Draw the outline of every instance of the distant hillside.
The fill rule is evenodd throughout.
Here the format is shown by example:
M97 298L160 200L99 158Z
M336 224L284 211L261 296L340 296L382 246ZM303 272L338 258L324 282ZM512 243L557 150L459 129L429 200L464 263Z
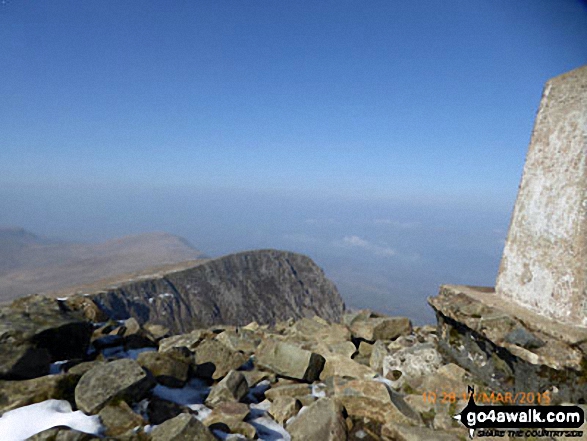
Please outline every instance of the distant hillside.
M179 237L164 233L150 233L120 238L97 244L67 243L39 237L21 228L1 228L0 233L0 302L6 301L31 293L51 292L74 286L89 284L105 279L117 279L117 276L175 264L180 262L204 258L203 254L194 248L185 240Z

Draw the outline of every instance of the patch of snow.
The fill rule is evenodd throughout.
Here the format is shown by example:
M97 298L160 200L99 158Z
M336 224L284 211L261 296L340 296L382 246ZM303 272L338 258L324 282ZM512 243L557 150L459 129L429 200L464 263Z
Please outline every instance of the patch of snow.
M60 301L65 301L70 297L58 297L57 300Z
M205 381L197 378L193 378L182 388L171 388L161 385L157 385L153 390L154 395L166 400L171 401L177 404L189 406L195 404L203 404L210 391L210 388Z
M174 296L173 294L169 293L162 293L164 294L159 294L158 297L161 298L171 298L169 297L173 298Z
M268 417L264 416L247 421L254 426L257 431L259 439L266 441L291 441L291 436L282 426L272 419Z
M367 436L367 433L365 431L361 430L360 430L355 433L355 437L361 439Z
M388 387L393 388L394 388L393 383L392 381L384 377L378 376L373 379L373 380L379 382L386 384Z
M65 360L61 361L58 361L50 364L49 373L51 375L59 374L63 372L63 364L67 363L70 360Z
M186 406L188 407L192 410L197 412L196 418L201 421L205 420L210 414L213 410L202 404L193 404Z
M149 299L148 297L148 301L151 305L153 303L154 299L155 298L150 297Z
M72 411L70 403L64 400L48 400L42 402L19 408L4 413L0 420L0 438L4 441L21 441L50 428L58 426L66 426L78 431L96 435L100 435L104 428L101 424L99 416L87 416L81 411Z
M326 385L323 383L312 384L312 395L317 398L321 398L326 397L326 393L325 388L326 390Z

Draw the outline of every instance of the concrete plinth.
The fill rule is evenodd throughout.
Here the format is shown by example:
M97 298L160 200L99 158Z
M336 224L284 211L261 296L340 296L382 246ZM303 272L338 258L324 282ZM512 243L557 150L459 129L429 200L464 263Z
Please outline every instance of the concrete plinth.
M491 288L443 285L438 296L428 300L436 313L438 324L439 350L446 358L460 365L497 392L518 394L518 400L531 397L536 401L541 399L543 404L562 402L587 403L587 329L567 325L537 314L512 303L507 303Z
M538 313L570 324L587 326L587 90L587 66L549 80L545 86L530 144L496 284L496 292L504 298L533 310Z
M544 89L504 250L495 289L445 285L438 296L428 300L438 316L439 348L444 355L462 366L498 392L522 393L522 397L548 396L550 400L587 403L587 65L550 80Z

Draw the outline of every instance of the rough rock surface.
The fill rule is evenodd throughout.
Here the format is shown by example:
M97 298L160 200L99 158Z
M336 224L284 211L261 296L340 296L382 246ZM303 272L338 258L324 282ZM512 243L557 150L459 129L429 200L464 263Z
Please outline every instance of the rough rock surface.
M253 321L263 324L292 318L310 317L317 315L328 320L340 321L344 310L344 304L334 284L324 276L323 272L309 257L289 252L270 250L259 250L240 253L205 261L189 269L170 273L157 277L123 284L118 287L91 294L93 298L108 315L116 319L124 319L133 316L142 324L151 322L163 325L175 333L187 332L197 328L218 324L244 325Z
M310 406L291 423L287 427L293 441L317 440L332 441L345 440L347 437L347 429L343 415L343 408L341 404L335 400L328 398L321 398Z
M311 382L319 378L320 373L324 367L325 359L320 355L300 348L294 345L278 341L268 339L258 347L258 354L256 360L259 366L266 368L286 377Z
M153 429L151 436L152 441L189 441L193 440L204 441L216 441L216 439L204 424L202 423L193 416L188 414L181 414L176 417L165 422Z
M0 379L26 379L49 374L49 366L51 362L73 358L82 357L85 353L89 345L93 327L81 315L69 310L57 300L37 295L33 295L16 300L9 306L0 308Z
M142 397L154 384L153 379L132 359L121 359L97 366L85 373L81 378L75 389L75 400L78 408L89 414L93 414L99 411L110 401L117 398L136 400Z

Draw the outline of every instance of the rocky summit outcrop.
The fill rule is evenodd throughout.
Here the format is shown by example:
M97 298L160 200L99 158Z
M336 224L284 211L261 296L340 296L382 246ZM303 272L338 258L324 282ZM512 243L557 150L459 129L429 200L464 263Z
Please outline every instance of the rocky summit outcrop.
M134 441L188 439L259 440L436 440L456 441L467 437L466 428L451 417L467 403L467 386L476 384L467 371L453 364L446 364L436 350L437 336L433 326L413 327L407 318L386 317L367 311L345 315L341 323L334 323L317 316L284 320L268 326L252 322L244 326L218 325L196 329L188 333L172 335L161 327L142 326L134 319L93 323L90 349L78 347L86 356L53 365L53 374L25 381L7 380L0 382L0 414L31 404L51 399L66 400L73 408L98 417L102 426L100 435L114 439ZM98 439L60 426L47 430L32 439Z
M0 379L27 379L49 374L50 364L54 361L73 358L78 358L84 356L88 347L93 330L93 326L85 320L81 313L67 308L64 303L41 296L36 295L23 298L14 302L9 306L0 308Z
M174 333L185 333L197 328L220 324L244 325L252 321L271 324L284 319L318 316L333 321L341 320L344 309L344 304L334 284L326 278L322 270L308 257L295 253L272 250L260 250L239 253L205 261L185 270L170 272L129 282L97 292L89 294L105 313L115 319L135 318L141 325L149 322L164 325Z

